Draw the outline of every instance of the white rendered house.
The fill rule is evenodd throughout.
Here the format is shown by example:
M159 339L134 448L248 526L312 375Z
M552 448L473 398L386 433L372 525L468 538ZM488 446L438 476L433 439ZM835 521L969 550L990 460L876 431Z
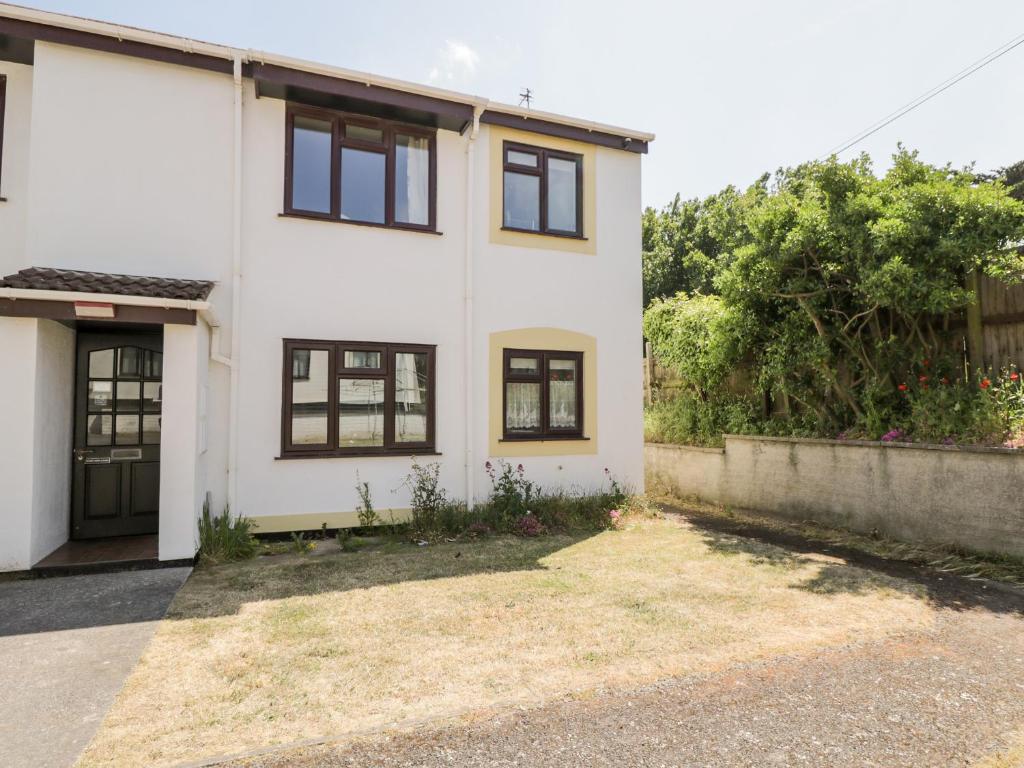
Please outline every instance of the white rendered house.
M0 571L31 568L67 542L155 534L160 561L194 557L197 519L204 502L249 516L264 533L356 525L356 474L370 485L377 508L402 514L410 504L404 480L412 459L440 463L442 484L453 497L482 501L490 489L483 463L501 458L520 464L544 487L600 487L606 467L625 484L642 488L640 161L654 135L499 104L475 97L287 58L0 4L0 436Z

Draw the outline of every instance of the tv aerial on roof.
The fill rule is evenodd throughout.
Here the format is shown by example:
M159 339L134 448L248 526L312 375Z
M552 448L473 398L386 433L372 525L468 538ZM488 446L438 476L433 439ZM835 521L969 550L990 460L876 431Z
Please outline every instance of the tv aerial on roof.
M524 88L522 92L519 95L520 99L519 104L520 107L525 106L528 110L531 106L531 104L533 97L533 91L529 88Z

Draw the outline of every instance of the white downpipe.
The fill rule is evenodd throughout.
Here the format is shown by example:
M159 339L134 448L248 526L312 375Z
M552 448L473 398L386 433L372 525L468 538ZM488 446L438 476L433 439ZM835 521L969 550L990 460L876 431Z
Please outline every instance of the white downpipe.
M473 346L474 342L473 323L473 281L474 277L473 262L473 227L474 209L475 145L478 134L483 106L474 106L473 124L469 134L466 152L466 206L464 272L464 337L465 427L465 475L466 503L471 508L475 502L474 483L474 434L475 392L473 384Z
M236 515L240 513L237 503L238 436L240 345L242 273L242 133L243 105L242 57L236 53L233 59L234 110L232 240L232 308L229 403L228 487L227 492L229 509Z

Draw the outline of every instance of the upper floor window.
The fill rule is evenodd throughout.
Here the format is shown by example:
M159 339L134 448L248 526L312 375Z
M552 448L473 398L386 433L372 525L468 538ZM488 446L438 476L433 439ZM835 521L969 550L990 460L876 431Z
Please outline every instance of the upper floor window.
M434 449L434 418L435 346L355 342L332 342L285 340L282 440L282 456L328 456L431 453Z
M285 212L356 223L433 231L436 225L436 164L435 133L430 130L379 120L291 106L287 112Z
M506 229L572 237L583 237L582 194L583 164L581 155L509 142L503 142L503 227Z

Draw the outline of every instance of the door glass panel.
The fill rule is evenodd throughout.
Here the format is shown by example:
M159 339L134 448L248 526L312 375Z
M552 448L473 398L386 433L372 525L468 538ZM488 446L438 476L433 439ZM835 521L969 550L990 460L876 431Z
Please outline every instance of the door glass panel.
M116 389L117 400L116 409L119 413L128 412L138 412L140 404L139 396L140 390L140 382L118 382Z
M159 444L160 440L160 435L161 417L158 415L144 415L142 419L142 443L148 445Z
M367 447L383 447L384 431L384 379L362 379L342 378L338 380L339 410L339 422L338 445L344 448Z
M386 155L381 152L374 152L344 147L341 152L341 219L373 223L385 223L385 185Z
M292 370L292 407L291 440L294 445L327 445L328 421L328 390L329 356L327 350L305 350L297 349L293 351Z
M541 382L517 382L506 384L506 424L508 432L532 432L539 431L541 424L541 388Z
M162 353L148 350L145 353L144 371L143 374L146 379L158 379L162 378Z
M381 368L381 353L378 351L356 350L345 350L343 367L347 369L372 369L376 370Z
M162 384L159 382L145 382L143 388L142 409L146 412L158 412L161 410L162 396Z
M293 130L292 163L292 207L299 210L323 213L331 213L331 172L332 126L331 122L299 116L295 116Z
M136 414L127 415L125 414L119 414L116 419L115 445L135 445L139 444L139 437L140 417Z
M114 372L114 349L101 350L93 351L89 353L89 378L113 378Z
M428 381L428 356L424 353L396 353L395 361L395 442L427 442Z
M509 172L504 173L504 213L503 226L536 231L540 229L540 177Z
M88 446L102 446L111 444L112 416L108 415L89 415L87 418L86 441Z
M548 229L566 232L575 232L577 228L577 166L576 162L559 158L548 158L547 201Z
M576 360L549 360L549 426L554 429L574 429L578 427L577 420Z
M108 412L112 410L113 400L113 382L109 381L89 381L88 386L88 398L87 411L97 411Z
M136 347L123 347L118 350L118 378L136 378L140 376L142 365L143 350Z

